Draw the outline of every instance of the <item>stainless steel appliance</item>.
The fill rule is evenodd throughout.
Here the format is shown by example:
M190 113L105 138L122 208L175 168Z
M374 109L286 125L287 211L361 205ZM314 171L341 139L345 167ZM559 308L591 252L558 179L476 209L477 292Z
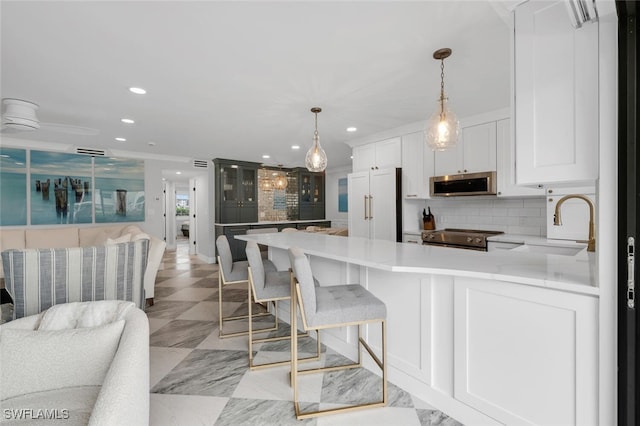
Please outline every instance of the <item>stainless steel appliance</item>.
M433 231L422 231L422 236L423 244L428 245L434 245L444 247L451 247L481 251L487 251L487 238L494 235L498 235L504 233L500 231L472 230L447 228L449 229Z
M459 196L482 195L496 195L497 191L496 172L482 172L480 173L474 173L451 175L430 177L430 192L431 196Z

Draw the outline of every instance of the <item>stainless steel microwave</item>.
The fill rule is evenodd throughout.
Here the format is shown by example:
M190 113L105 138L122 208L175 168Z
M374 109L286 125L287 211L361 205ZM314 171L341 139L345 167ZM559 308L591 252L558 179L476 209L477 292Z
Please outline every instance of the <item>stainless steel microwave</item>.
M460 196L483 195L496 195L497 191L496 178L496 172L485 172L440 176L430 177L430 192L431 196Z

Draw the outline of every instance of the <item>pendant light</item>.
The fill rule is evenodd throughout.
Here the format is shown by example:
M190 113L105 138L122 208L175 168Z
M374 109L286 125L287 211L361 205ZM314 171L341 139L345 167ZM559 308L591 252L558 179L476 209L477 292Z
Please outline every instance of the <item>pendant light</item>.
M317 127L317 114L321 112L321 108L317 107L311 108L311 112L315 114L315 128L312 147L308 151L305 158L305 164L308 170L312 172L321 172L325 170L327 166L327 157L325 151L321 148Z
M282 171L282 165L279 165L281 171L274 173L273 181L272 179L273 188L277 190L283 190L287 188L288 186L288 180L286 175L287 174Z
M273 183L268 174L270 172L266 169L262 169L263 173L260 173L264 176L259 178L259 185L260 189L264 191L268 191L273 189Z
M444 59L449 57L452 52L450 48L444 48L434 51L433 58L441 61L441 89L437 109L429 119L426 126L425 133L426 142L433 151L441 151L455 147L460 135L460 124L455 114L448 109L447 102L444 92Z

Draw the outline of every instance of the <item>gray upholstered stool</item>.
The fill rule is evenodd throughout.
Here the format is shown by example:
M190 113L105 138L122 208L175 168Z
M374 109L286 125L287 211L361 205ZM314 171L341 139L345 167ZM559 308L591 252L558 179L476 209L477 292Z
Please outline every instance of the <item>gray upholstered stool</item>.
M260 228L248 229L246 232L247 235L256 234L279 233L278 228L272 227L270 228ZM266 259L268 256L268 247L263 245L258 245L258 248L259 246L261 252L262 258Z
M231 333L224 333L224 322L243 319L248 317L248 315L243 315L227 317L223 317L223 288L228 285L237 284L248 284L248 261L233 261L231 250L226 236L221 235L216 239L216 244L218 252L217 258L219 267L219 337L223 338L247 335L249 331L243 331ZM265 271L271 272L276 271L275 265L271 262L266 260L264 265ZM269 315L268 313L260 313L253 316L260 316Z
M261 364L257 365L253 363L253 344L256 343L289 339L290 335L281 336L257 339L253 339L253 334L252 307L253 303L273 303L274 307L275 324L273 328L267 329L262 328L258 330L259 332L277 330L278 325L277 302L281 300L290 300L291 279L290 271L275 271L267 272L265 269L258 244L250 240L246 246L246 252L249 265L248 273L249 339L249 368L252 370L269 367L290 364L289 360ZM318 339L317 346L317 352L316 356L303 359L305 360L318 360L320 356L320 343ZM303 334L302 336L308 336L308 334Z
M298 370L297 349L297 339L291 338L291 379L294 392L294 405L297 419L301 419L352 410L385 406L387 402L386 343L386 305L367 290L359 285L341 285L321 287L314 286L314 280L308 259L300 249L290 247L289 252L292 267L291 290L292 297L291 310L291 329L297 329L297 311L299 306L304 331L325 329L355 325L358 325L358 362L341 366L320 368L305 370ZM340 408L305 412L300 411L298 396L298 375L311 373L361 367L362 363L360 345L365 348L382 372L382 401ZM380 321L382 329L382 362L362 337L361 325Z

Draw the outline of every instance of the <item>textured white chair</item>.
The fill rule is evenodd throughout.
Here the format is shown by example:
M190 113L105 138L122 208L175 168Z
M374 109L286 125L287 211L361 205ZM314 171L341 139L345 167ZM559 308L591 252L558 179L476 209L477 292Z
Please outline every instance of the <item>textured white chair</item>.
M387 400L386 308L385 304L360 285L341 285L318 287L314 285L314 280L308 259L300 249L290 247L289 252L292 267L291 286L292 301L291 312L291 328L297 330L297 311L299 306L304 331L314 330L318 332L322 329L358 325L358 362L341 366L317 368L306 370L298 370L297 348L297 338L291 338L291 380L294 391L294 405L297 419L302 419L352 410L386 406ZM361 367L361 346L365 348L382 372L382 401L331 409L304 412L300 411L298 395L298 375ZM361 325L380 322L382 329L382 361L362 337Z
M257 234L278 233L279 232L277 228L273 227L271 228L261 228L249 229L246 231L246 235ZM266 259L268 256L268 247L263 245L258 245L260 249L262 257Z
M254 364L253 359L253 344L265 342L289 339L291 335L254 339L253 334L252 307L254 302L265 304L270 302L273 303L274 309L273 314L275 318L274 328L268 329L258 329L259 332L278 330L278 317L277 312L278 301L285 300L290 300L291 279L290 270L266 272L264 266L260 251L259 246L256 242L251 241L246 244L246 252L249 265L248 273L249 339L249 369L254 370L269 367L291 364L289 360L258 364ZM302 359L305 360L318 360L320 356L320 343L318 339L317 344L317 352L316 356ZM298 336L305 337L309 335L306 333Z
M226 236L220 235L216 241L216 245L218 252L217 260L219 267L219 337L222 338L239 336L248 334L248 330L230 333L224 333L224 321L233 321L248 318L248 315L244 315L225 317L223 315L223 287L234 284L248 284L248 261L233 261L232 253ZM271 261L265 259L264 270L271 272L276 271L276 268ZM268 313L258 313L253 316L260 316L269 315Z

